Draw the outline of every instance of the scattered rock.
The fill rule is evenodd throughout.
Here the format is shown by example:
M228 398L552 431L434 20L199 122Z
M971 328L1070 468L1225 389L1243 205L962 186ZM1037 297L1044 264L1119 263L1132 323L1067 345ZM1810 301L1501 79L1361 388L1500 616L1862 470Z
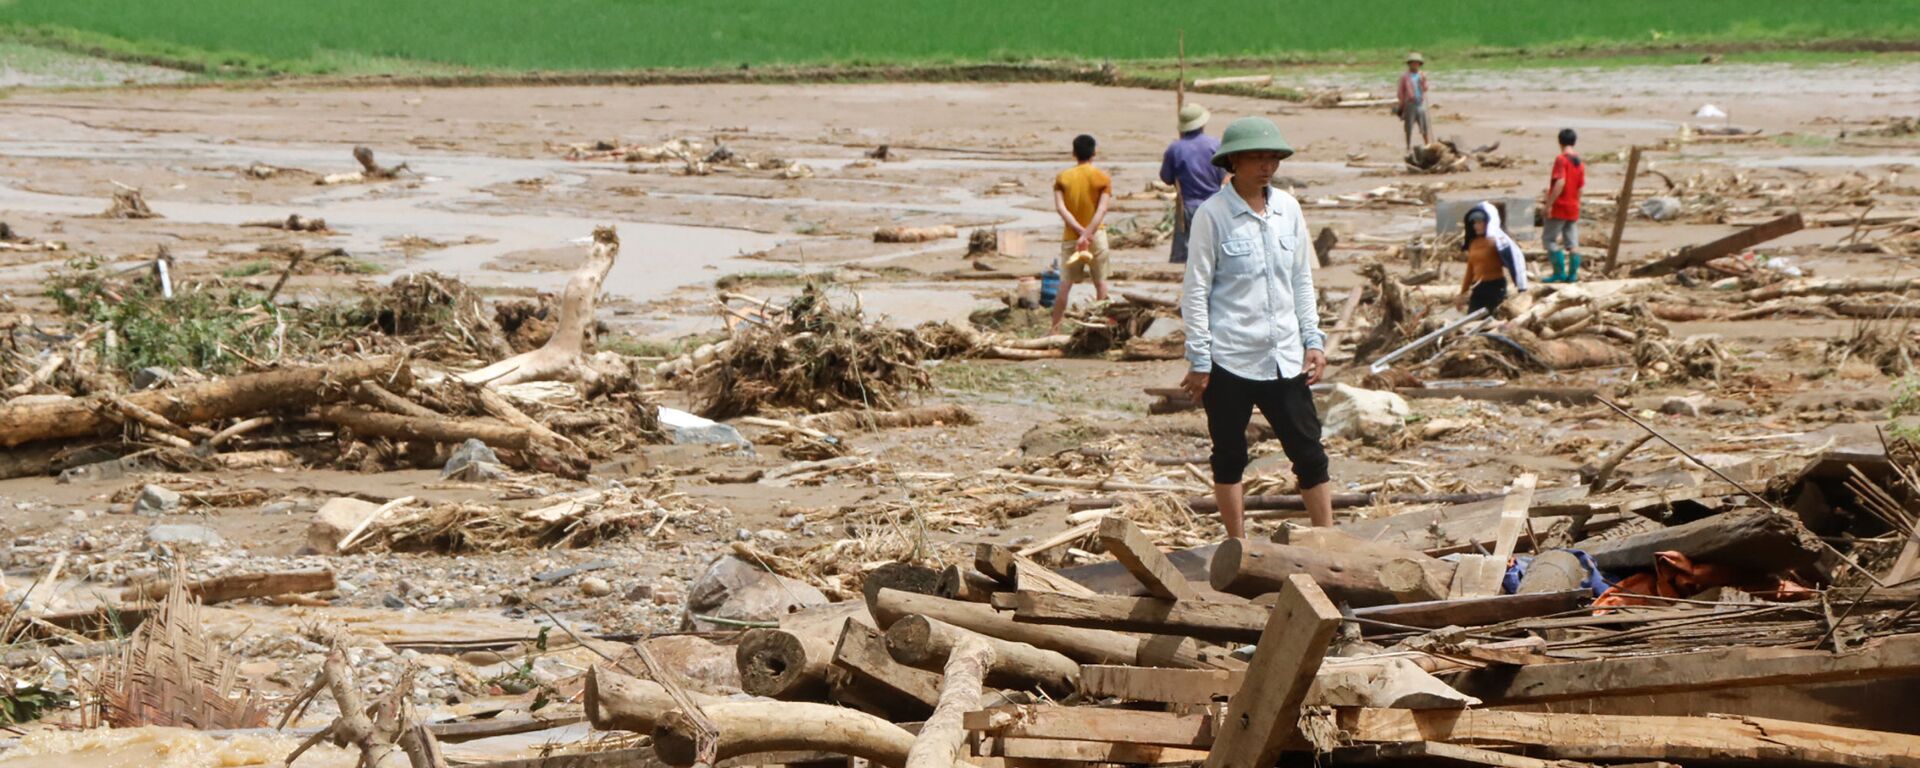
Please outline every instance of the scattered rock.
M182 498L179 493L158 485L148 484L143 487L141 492L134 502L132 509L133 513L140 516L158 516L174 512L179 508Z
M1390 445L1405 431L1406 417L1412 413L1405 400L1396 393L1362 389L1344 384L1335 384L1332 392L1319 400L1325 409L1322 416L1323 438L1347 437L1357 438L1370 445Z
M224 543L224 539L216 532L202 525L188 524L157 524L147 528L146 535L149 542L156 544L204 546L217 546Z
M819 590L806 583L772 574L754 565L730 556L722 556L711 563L706 571L688 587L684 626L697 632L731 628L693 618L698 615L743 621L772 621L803 607L826 604L828 600ZM656 603L665 591L656 592Z
M607 580L599 577L586 577L579 582L579 590L582 595L588 597L602 597L612 594L613 588Z
M1649 219L1660 222L1669 221L1681 215L1685 209L1679 198L1668 196L1651 197L1641 202L1640 211Z
M470 482L482 482L506 476L506 471L495 452L479 439L469 438L453 452L443 468L442 478Z
M316 553L329 555L336 554L339 541L380 507L376 504L349 497L329 499L316 513L307 531L307 546Z
M625 600L632 602L646 602L652 600L654 593L652 585L648 584L639 584L630 589L625 595Z

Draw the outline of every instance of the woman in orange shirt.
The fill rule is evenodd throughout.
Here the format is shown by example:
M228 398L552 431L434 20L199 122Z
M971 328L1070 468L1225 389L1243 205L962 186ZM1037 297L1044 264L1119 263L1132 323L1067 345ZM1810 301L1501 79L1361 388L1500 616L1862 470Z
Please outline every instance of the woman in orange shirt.
M1466 235L1461 249L1466 253L1467 266L1456 305L1470 312L1485 308L1490 316L1507 297L1508 282L1507 275L1511 275L1516 290L1525 291L1527 287L1524 256L1517 245L1501 228L1499 212L1489 203L1484 201L1467 212L1464 222Z

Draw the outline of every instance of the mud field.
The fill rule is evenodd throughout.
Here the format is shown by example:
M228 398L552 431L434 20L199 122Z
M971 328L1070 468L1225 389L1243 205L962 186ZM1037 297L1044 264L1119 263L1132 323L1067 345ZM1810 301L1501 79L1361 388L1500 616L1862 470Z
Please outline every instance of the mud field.
M1173 93L1067 84L874 84L868 85L419 89L234 87L14 91L0 107L0 218L16 236L0 249L0 306L9 335L0 382L11 398L90 394L64 371L34 382L46 351L87 344L85 320L63 313L48 291L90 253L111 287L146 278L162 248L177 290L272 291L295 251L306 253L274 301L302 309L376 299L424 272L463 282L491 307L520 300L545 308L591 254L595 226L615 227L620 250L599 294L597 346L624 360L623 403L699 411L711 403L688 378L696 351L741 328L781 322L772 307L818 297L872 325L849 344L902 343L885 331L943 322L993 336L969 355L911 357L928 386L900 391L901 406L955 406L969 417L883 430L805 426L808 409L776 401L729 422L752 445L680 443L642 417L628 436L594 431L585 471L544 472L537 460L468 479L442 477L446 445L422 458L301 411L229 444L290 452L252 467L209 460L198 432L155 442L131 419L112 441L165 449L148 461L0 480L7 602L45 614L84 614L180 567L188 577L330 569L338 583L320 592L204 606L204 628L275 718L320 670L329 639L344 633L369 695L389 690L408 661L423 710L444 718L525 707L529 690L564 701L595 657L572 639L619 645L656 634L704 686L737 687L728 637L762 619L696 621L689 588L716 557L741 552L833 599L854 598L882 562L969 563L975 541L1023 547L1078 529L1039 555L1058 567L1105 559L1079 510L1139 508L1163 547L1195 546L1224 536L1217 521L1171 500L1205 494L1205 425L1195 410L1151 415L1148 389L1175 387L1185 363L1112 349L1049 355L1041 312L1008 307L1059 251L1050 188L1075 133L1093 133L1115 186L1114 239L1155 241L1172 196L1154 177L1174 120ZM1328 438L1337 493L1376 493L1372 503L1337 510L1345 524L1417 510L1393 497L1498 492L1527 472L1543 491L1577 486L1643 430L1592 398L1615 400L1712 467L1788 463L1854 447L1877 449L1915 362L1911 279L1920 277L1920 127L1920 64L1578 69L1436 75L1434 128L1468 159L1458 173L1419 173L1401 161L1399 123L1381 106L1342 109L1195 92L1219 129L1239 115L1271 116L1299 151L1280 170L1314 230L1338 236L1319 271L1324 328L1341 327L1331 381L1368 390L1495 385L1581 393L1569 399L1408 396L1395 424L1359 426ZM1435 203L1540 196L1560 129L1571 127L1587 162L1584 284L1508 304L1539 345L1585 337L1601 350L1551 372L1459 335L1401 359L1383 379L1366 363L1451 318L1462 263L1435 226ZM438 524L469 531L407 539L376 521L346 555L313 552L317 510L342 497L417 511L467 510ZM318 348L286 350L278 364L329 367L376 354L412 355L421 381L494 362L485 354L448 358L446 338L372 343L379 322ZM1175 299L1180 275L1159 243L1115 249L1113 294L1144 297L1119 316L1076 287L1075 317L1152 320L1154 299ZM1678 272L1629 277L1630 269L1798 211L1805 227ZM1688 487L1717 479L1657 439L1609 470L1633 489ZM1599 275L1631 145L1644 148L1613 281ZM70 687L105 662L9 658L15 678ZM1293 494L1293 478L1276 444L1262 443L1249 476L1253 494ZM516 539L487 522L560 503L563 533ZM353 146L407 169L391 179L319 183L357 170ZM876 228L944 226L958 236L913 243L876 243ZM469 746L468 762L533 756L537 740ZM136 189L158 219L103 218L121 189ZM1301 86L1385 93L1391 85L1329 75ZM326 220L323 233L243 226L293 215ZM245 374L247 363L226 374L168 370L177 387ZM593 412L576 391L528 410ZM1537 227L1510 227L1543 275ZM98 749L144 754L182 748L135 740ZM325 697L295 724L324 726L336 713ZM179 496L156 510L137 501L153 485ZM1406 314L1382 333L1388 284ZM998 233L997 249L967 254L977 230ZM1595 318L1543 318L1557 300ZM1652 197L1672 201L1659 222L1639 210ZM1854 557L1890 560L1893 548L1861 544ZM1284 524L1277 514L1250 523L1258 539ZM30 725L25 747L55 753L46 736ZM55 627L44 638L98 642ZM217 433L252 413L204 425ZM1710 103L1730 117L1695 118Z

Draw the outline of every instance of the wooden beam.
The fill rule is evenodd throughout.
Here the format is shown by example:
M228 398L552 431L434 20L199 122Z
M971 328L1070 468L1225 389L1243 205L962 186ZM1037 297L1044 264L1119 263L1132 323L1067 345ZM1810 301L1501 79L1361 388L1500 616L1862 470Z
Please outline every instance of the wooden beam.
M1055 572L1030 558L1001 545L983 543L977 546L975 564L978 570L997 581L1007 590L1028 589L1074 594L1093 595L1095 591L1073 579Z
M1023 591L1016 594L1014 620L1025 623L1059 625L1121 631L1177 635L1215 642L1241 643L1256 641L1272 610L1258 605L1111 596L1078 597L1042 592Z
M1630 213L1632 194L1641 158L1642 148L1634 145L1629 151L1627 166L1622 188L1616 200L1615 216L1605 262L1602 271L1608 275L1614 274L1621 241L1626 223Z
M1179 747L1130 743L1008 737L988 737L980 740L975 751L976 756L1027 759L1143 765L1189 764L1203 761L1207 755L1204 750Z
M1648 656L1628 656L1552 664L1486 668L1461 672L1451 682L1461 693L1482 698L1489 706L1583 700L1599 697L1643 696L1671 692L1705 692L1757 686L1920 676L1920 634L1878 638L1869 645L1843 654L1775 647L1736 647Z
M1205 748L1215 743L1215 718L1208 716L1081 706L1043 705L1015 705L969 712L964 717L965 728L997 736L1042 739L1058 739Z
M1460 763L1497 768L1584 768L1588 764L1559 760L1549 760L1470 746L1431 741L1414 741L1359 745L1337 748L1332 752L1331 761L1334 765L1413 762L1424 765Z
M1296 574L1288 578L1244 678L1245 684L1230 698L1226 718L1205 764L1209 768L1263 768L1276 764L1284 746L1295 737L1299 709L1326 653L1327 647L1340 623L1341 613L1309 576Z
M1760 718L1673 717L1535 713L1494 710L1418 710L1357 708L1338 710L1335 723L1344 737L1356 742L1433 741L1506 744L1531 748L1547 756L1589 760L1738 760L1870 768L1920 768L1920 736Z
M1650 277L1670 274L1723 257L1739 253L1754 246L1804 229L1804 221L1800 213L1795 212L1768 222L1701 245L1686 247L1673 256L1637 266L1631 270L1631 275Z
M1189 670L1111 665L1083 665L1080 669L1080 693L1093 698L1115 697L1130 701L1188 704L1207 704L1230 697L1240 687L1245 671L1211 670Z
M1098 535L1108 552L1145 586L1151 595L1172 600L1191 600L1198 596L1188 580L1132 521L1115 515L1109 515L1099 520Z
M1591 600L1592 593L1584 588L1566 591L1515 595L1498 595L1483 597L1388 605L1354 609L1355 618L1428 629L1450 626L1479 626L1517 619L1561 613L1579 608ZM1370 634L1387 630L1379 626L1362 622L1363 631Z
M1246 597L1254 597L1279 591L1291 575L1310 575L1316 583L1316 588L1349 605L1366 606L1396 603L1394 593L1379 580L1379 569L1392 559L1375 553L1355 551L1332 553L1297 546L1239 539L1229 539L1219 545L1209 566L1209 580L1213 589Z
M1537 480L1534 474L1528 473L1516 478L1504 501L1495 537L1495 545L1491 557L1481 562L1476 572L1468 579L1463 593L1449 596L1470 597L1496 595L1501 593L1501 582L1520 536L1526 528L1534 490ZM1458 582L1462 579L1457 572L1454 580Z
M1589 540L1578 542L1572 547L1588 552L1600 568L1608 570L1650 569L1658 552L1675 551L1683 553L1695 562L1743 566L1761 562L1774 571L1814 564L1824 553L1822 542L1794 517L1769 510L1733 510L1687 523L1608 540Z
M920 704L923 708L916 716L922 716L933 709L939 699L941 675L900 664L887 651L883 637L877 630L849 618L845 623L833 655L834 664L850 672L860 686L859 694L863 700L876 691L884 692L887 699Z

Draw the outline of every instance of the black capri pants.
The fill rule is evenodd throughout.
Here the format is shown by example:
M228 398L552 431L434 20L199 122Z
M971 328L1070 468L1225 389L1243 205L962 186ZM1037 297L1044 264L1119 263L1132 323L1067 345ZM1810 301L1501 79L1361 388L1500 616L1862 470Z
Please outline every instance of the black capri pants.
M1321 441L1321 426L1304 373L1298 376L1267 381L1257 381L1239 377L1216 365L1202 396L1212 443L1211 466L1215 483L1225 485L1241 483L1249 461L1246 431L1251 419L1253 408L1257 406L1273 428L1293 468L1300 489L1312 488L1328 481L1329 460Z
M1473 285L1469 297L1469 311L1485 308L1491 316L1506 299L1508 284L1505 278L1482 281Z

